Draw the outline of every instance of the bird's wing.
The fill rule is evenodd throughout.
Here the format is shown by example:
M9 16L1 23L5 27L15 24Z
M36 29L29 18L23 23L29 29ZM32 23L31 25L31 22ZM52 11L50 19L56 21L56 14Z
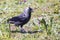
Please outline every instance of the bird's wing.
M25 21L26 18L22 16L17 16L10 19L10 21L13 21L18 22L19 21L20 22Z
M20 20L21 21L25 21L28 17L25 16L25 14L22 14L18 16Z
M13 17L12 20L15 21L23 22L24 21L27 19L24 15L20 15L22 16Z

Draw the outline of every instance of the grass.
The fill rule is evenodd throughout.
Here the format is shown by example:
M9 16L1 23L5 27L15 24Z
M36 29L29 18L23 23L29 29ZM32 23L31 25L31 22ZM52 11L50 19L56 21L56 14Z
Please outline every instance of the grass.
M60 40L60 4L59 0L31 0L33 1L28 0L26 3L22 2L22 4L18 4L20 3L20 0L8 0L10 1L6 0L0 0L0 40ZM6 23L6 21L7 19L12 17L15 16L16 16L23 12L23 9L28 6L30 5L31 6L29 7L36 8L32 14L31 20L25 25L24 24L24 29L32 31L37 30L41 30L44 32L39 32L31 34L29 33L24 33L26 34L16 32L14 33L10 32L9 28L9 24ZM15 30L14 27L15 26L11 26L13 30ZM20 28L16 27L17 30L20 30L18 29ZM11 23L11 25L12 25L12 24Z

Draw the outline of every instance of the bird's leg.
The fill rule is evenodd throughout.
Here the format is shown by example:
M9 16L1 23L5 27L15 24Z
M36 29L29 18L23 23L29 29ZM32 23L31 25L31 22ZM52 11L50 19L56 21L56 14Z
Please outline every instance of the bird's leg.
M20 27L19 25L20 31L20 32L25 33L27 32L23 29L22 24Z

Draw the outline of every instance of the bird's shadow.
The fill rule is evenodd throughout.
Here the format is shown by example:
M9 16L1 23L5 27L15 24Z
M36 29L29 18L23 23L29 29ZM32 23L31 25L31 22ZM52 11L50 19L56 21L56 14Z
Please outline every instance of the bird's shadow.
M36 33L40 32L38 33L42 32L44 32L40 30L38 31L30 31L26 32L16 31L10 31L13 33L17 33L15 32L19 33L23 33L24 34L28 33L31 34Z

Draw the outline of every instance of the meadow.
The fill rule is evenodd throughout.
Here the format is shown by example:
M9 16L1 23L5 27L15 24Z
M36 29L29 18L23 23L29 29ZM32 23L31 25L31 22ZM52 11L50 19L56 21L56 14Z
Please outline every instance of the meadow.
M0 40L60 40L60 0L28 0L25 2L21 0L0 0ZM33 33L24 33L16 32L12 33L11 31L19 31L19 28L14 26L14 24L10 24L10 26L7 22L7 19L11 18L15 16L20 15L20 13L22 13L24 9L24 8L28 7L29 6L36 9L34 11L32 14L30 21L26 24L25 23L24 28L26 31L30 31L41 30L41 32Z

